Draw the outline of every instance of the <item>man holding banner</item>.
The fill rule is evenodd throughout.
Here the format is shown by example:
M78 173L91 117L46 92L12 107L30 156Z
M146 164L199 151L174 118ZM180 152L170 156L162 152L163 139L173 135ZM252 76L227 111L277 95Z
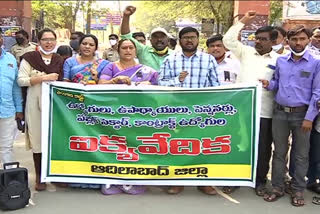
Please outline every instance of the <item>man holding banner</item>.
M199 42L199 32L195 28L189 27L184 27L179 33L180 44L183 51L175 53L171 55L165 59L163 64L160 69L159 85L168 86L178 87L193 88L200 88L214 86L218 86L219 84L217 72L217 64L215 59L211 55L198 51L197 49ZM198 189L206 194L215 195L217 190L210 186L205 186L200 188ZM170 194L177 194L183 191L183 186L172 186L166 191Z
M237 83L241 83L258 82L259 79L271 79L275 68L276 60L279 55L272 50L273 40L277 39L277 34L271 26L260 27L255 33L256 42L254 48L249 46L243 45L238 39L238 35L241 29L247 24L251 23L254 19L256 15L256 11L248 11L242 19L230 28L225 35L223 39L224 44L239 60L241 64L241 71L237 78ZM262 102L260 120L260 127L259 144L256 186L255 191L257 196L264 196L267 190L265 186L269 169L269 164L271 157L272 133L272 120L273 100L274 96L273 93L263 89L262 94Z

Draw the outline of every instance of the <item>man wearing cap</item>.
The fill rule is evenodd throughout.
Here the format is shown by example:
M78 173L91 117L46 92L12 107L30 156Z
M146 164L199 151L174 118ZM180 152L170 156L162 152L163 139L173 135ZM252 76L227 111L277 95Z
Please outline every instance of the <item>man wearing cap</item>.
M311 33L303 26L298 26L288 31L287 36L291 54L279 57L277 61L275 72L272 80L261 80L265 89L275 92L275 100L276 104L273 112L272 131L274 142L274 150L272 164L272 191L263 198L267 201L271 202L276 200L284 195L284 180L286 165L286 156L288 152L288 137L292 132L292 148L294 148L292 155L294 171L292 176L291 191L291 204L295 206L301 206L305 205L303 193L306 186L305 177L307 173L308 167L309 150L310 144L309 139L314 120L318 113L317 104L320 94L320 60L311 55L307 48L310 41Z
M136 10L136 8L132 6L127 6L123 13L123 17L121 25L121 39L130 39L135 43L137 51L137 56L140 63L148 66L158 71L159 71L161 65L165 57L169 55L173 51L168 48L168 35L167 31L163 28L158 27L152 30L151 35L151 40L150 40L152 47L145 45L141 44L140 42L133 38L132 34L130 32L129 21L130 17Z
M107 49L103 52L103 56L102 58L107 60L111 62L115 62L115 61L119 60L118 47L118 42L119 38L118 35L114 34L110 34L109 37L109 42L111 47Z

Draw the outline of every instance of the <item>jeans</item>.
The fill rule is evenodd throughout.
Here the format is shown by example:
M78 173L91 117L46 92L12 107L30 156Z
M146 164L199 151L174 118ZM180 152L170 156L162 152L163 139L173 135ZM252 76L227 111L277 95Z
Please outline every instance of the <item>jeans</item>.
M288 151L288 138L291 132L292 133L293 143L292 147L294 152L291 157L293 161L294 166L294 171L292 175L292 188L293 192L303 191L306 186L305 177L307 173L308 167L308 162L310 142L309 140L310 136L310 132L303 132L301 128L306 112L295 112L289 113L279 110L275 109L274 111L272 123L272 130L274 142L275 149L273 154L272 169L272 186L283 190L285 186L284 183L286 167L286 159Z

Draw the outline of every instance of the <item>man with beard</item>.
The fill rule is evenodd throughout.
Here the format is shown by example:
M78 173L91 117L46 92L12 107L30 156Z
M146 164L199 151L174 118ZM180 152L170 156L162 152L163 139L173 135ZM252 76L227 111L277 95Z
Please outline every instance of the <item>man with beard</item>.
M309 48L311 54L313 54L317 56L320 56L320 31L319 27L315 28L314 28L312 33L313 33L312 37L311 38L311 44Z
M260 27L255 33L255 47L247 46L238 41L238 36L240 31L245 25L250 23L256 16L256 11L248 11L242 19L230 28L223 38L223 42L226 48L227 48L239 59L241 66L241 71L237 78L237 83L257 83L261 79L265 79L270 80L274 72L276 60L279 55L272 50L273 41L277 38L277 34L271 26ZM269 169L269 164L271 156L272 132L272 122L273 100L274 96L273 93L263 89L262 92L262 99L260 119L260 127L258 151L257 173L256 178L256 186L255 191L257 196L264 196L267 190L266 187L267 176Z
M314 120L318 113L317 104L320 94L320 60L311 55L307 48L310 41L311 33L303 26L298 26L293 29L289 30L287 36L291 54L284 56L278 58L274 75L271 81L265 80L261 80L264 88L271 91L275 91L275 99L276 105L273 113L272 130L274 142L274 150L272 164L272 191L264 196L264 200L270 202L275 201L284 195L284 190L285 186L284 181L286 165L286 156L288 152L288 136L292 133L293 142L292 146L294 150L292 155L294 171L293 171L291 187L292 191L291 196L291 204L294 206L304 206L304 200L303 192L306 187L305 177L307 173L310 142L309 143L310 133Z
M151 38L150 40L152 47L143 44L133 38L132 33L130 33L130 29L129 22L130 17L136 10L136 8L132 6L127 6L123 13L123 17L121 25L121 39L128 39L132 40L135 44L137 51L137 56L140 63L151 67L157 71L159 71L161 65L163 61L172 51L172 50L168 48L168 35L167 31L163 28L158 27L152 30L151 34Z
M20 61L20 59L22 55L28 52L35 51L36 49L36 44L29 42L29 37L28 33L24 30L23 29L16 32L15 37L17 43L11 48L11 52L15 57L19 67Z
M160 70L159 79L159 85L166 86L178 87L193 88L201 88L214 86L218 86L219 84L218 78L216 70L217 65L215 59L210 55L202 52L197 49L199 42L199 32L195 28L189 27L184 27L179 33L179 41L182 51L176 52L172 54L166 58L161 66ZM209 186L202 187L198 187L199 190L206 194L215 195L216 191L213 187ZM170 194L177 194L184 190L184 186L172 186L166 191Z
M216 60L218 65L217 68L218 78L221 85L226 85L231 84L236 82L236 80L237 76L240 71L240 65L239 60L235 59L234 59L229 55L226 54L226 50L222 41L223 37L221 34L216 34L218 35L213 36L206 41L207 49L208 54L212 55L215 59Z

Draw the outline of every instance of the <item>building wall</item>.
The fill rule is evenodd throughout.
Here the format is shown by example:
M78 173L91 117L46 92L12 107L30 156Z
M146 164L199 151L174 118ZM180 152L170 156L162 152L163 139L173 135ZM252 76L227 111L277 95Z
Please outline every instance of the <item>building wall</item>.
M32 14L31 5L31 1L16 1L12 0L14 1L0 1L0 26L5 26L3 25L10 26L20 26L28 32L31 33L31 18Z

